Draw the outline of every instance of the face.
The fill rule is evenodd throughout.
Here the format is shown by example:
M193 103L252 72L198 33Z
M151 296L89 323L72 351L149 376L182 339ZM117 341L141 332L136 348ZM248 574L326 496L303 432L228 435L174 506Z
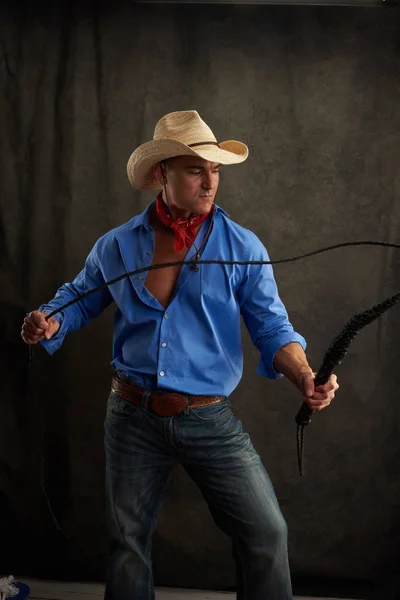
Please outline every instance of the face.
M166 167L167 191L169 203L175 214L184 218L191 213L206 214L211 210L219 184L219 174L220 164L207 161L201 158L190 156L180 156L168 160ZM163 184L160 165L156 165L155 174L159 182ZM164 201L168 201L165 195L165 189L163 189L163 195Z

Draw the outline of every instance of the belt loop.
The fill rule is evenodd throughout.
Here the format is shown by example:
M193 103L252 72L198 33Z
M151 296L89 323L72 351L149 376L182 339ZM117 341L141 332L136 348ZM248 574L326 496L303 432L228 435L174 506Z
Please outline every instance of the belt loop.
M189 397L186 395L184 395L184 397L186 401L186 407L183 412L185 415L189 415L190 411L189 404Z
M140 405L140 407L146 410L147 408L148 401L151 394L152 393L148 390L144 390L141 400Z

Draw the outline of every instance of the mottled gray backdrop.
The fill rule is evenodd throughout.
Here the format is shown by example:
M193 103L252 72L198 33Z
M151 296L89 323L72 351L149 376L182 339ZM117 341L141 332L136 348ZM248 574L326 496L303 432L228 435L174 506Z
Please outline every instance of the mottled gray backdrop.
M58 286L76 276L97 237L143 210L155 194L132 191L126 177L126 161L134 147L152 138L155 122L170 110L197 109L220 140L239 139L248 144L251 153L245 164L224 168L217 200L233 219L257 233L275 260L349 240L380 240L399 243L400 207L400 29L398 9L246 6L158 5L113 2L103 3L68 2L22 5L1 4L0 189L0 272L2 345L0 419L0 572L51 578L104 579L105 557L103 420L110 379L113 306L86 329L71 335L52 359L40 347L35 350L32 375L34 400L28 390L28 351L19 334L24 314L52 297ZM265 462L289 527L289 548L295 591L311 580L325 592L338 589L341 581L347 593L366 582L386 577L400 553L399 404L398 382L400 308L394 308L358 335L337 373L341 387L331 408L315 416L306 433L305 474L302 479L297 472L294 417L302 399L289 381L271 382L255 374L258 356L244 331L245 374L233 397L233 406ZM330 342L352 315L400 290L400 252L388 249L357 246L274 267L277 283L295 328L307 338L310 362L316 371ZM178 469L162 512L154 542L154 572L158 585L229 589L235 585L229 539L216 528L195 485ZM66 533L57 531L41 487L41 472L52 511ZM42 427L45 465L41 469Z

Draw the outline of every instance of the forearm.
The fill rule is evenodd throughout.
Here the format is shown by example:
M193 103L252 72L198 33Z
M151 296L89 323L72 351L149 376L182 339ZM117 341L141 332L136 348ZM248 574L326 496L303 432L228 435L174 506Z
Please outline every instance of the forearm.
M59 321L60 327L56 333L49 339L42 339L41 343L47 352L51 355L60 348L67 334L84 326L86 322L79 307L75 304L70 306L64 311L55 315L54 318ZM49 314L75 298L77 294L72 292L70 288L71 284L65 284L59 288L55 297L49 302L39 307L39 311Z
M49 309L53 310L59 308L65 304L76 299L81 296L85 296L77 302L69 306L66 310L66 317L68 332L75 331L87 325L91 319L96 318L112 301L111 293L107 287L103 287L105 282L103 274L100 266L101 257L99 258L97 250L98 246L97 241L85 262L85 266L72 282L65 283L58 290L56 295L51 302L47 305ZM98 287L102 288L95 293L88 296L85 294Z
M87 325L89 321L89 318L84 307L80 301L75 304L72 304L64 311L55 315L56 319L64 322L63 333L66 334L77 330ZM52 300L40 306L38 310L49 313L62 307L62 306L75 299L86 291L85 289L80 289L72 283L65 283L58 289L56 294Z
M276 353L273 361L273 365L275 369L289 379L295 386L301 390L302 373L313 371L308 363L306 355L301 345L296 342L291 342L281 347Z

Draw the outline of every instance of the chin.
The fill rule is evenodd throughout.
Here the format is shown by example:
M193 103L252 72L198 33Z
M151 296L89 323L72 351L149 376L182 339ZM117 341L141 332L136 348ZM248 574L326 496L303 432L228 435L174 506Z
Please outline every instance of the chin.
M210 199L206 198L200 198L198 203L197 204L198 208L196 212L200 214L204 214L209 213L211 209L214 201L214 198Z

